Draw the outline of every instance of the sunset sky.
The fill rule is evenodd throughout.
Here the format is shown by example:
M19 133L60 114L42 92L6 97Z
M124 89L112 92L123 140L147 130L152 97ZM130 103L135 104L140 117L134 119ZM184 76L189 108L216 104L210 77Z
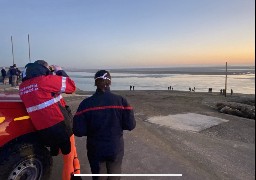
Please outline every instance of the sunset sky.
M255 0L0 0L0 67L12 65L13 58L12 54L11 35L13 39L15 63L19 66L24 66L29 63L28 33L30 37L31 53L31 61L33 62L38 59L44 59L51 64L57 64L64 67L77 68L122 68L145 67L165 67L195 65L222 65L227 61L230 65L247 64L254 65L255 57Z

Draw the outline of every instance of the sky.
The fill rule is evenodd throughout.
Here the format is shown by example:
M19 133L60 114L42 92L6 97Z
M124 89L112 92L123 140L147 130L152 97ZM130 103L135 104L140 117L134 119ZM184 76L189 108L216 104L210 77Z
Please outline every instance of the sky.
M10 66L14 62L20 67L25 66L29 61L33 62L38 59L44 59L50 64L54 64L69 68L121 68L189 66L200 65L222 65L226 63L233 65L255 65L255 0L0 0L0 66ZM30 45L30 60L29 53L28 33ZM12 50L11 36L13 41L13 57Z

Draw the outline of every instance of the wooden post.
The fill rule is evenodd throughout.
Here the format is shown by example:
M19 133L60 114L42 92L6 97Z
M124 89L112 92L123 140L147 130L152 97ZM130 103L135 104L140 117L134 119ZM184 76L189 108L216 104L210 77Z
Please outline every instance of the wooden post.
M31 63L30 50L30 46L29 33L28 35L28 40L29 52L29 62Z
M226 64L226 72L225 85L225 98L227 94L227 61Z
M12 50L13 62L13 66L15 64L14 61L14 55L13 44L12 35L11 38Z

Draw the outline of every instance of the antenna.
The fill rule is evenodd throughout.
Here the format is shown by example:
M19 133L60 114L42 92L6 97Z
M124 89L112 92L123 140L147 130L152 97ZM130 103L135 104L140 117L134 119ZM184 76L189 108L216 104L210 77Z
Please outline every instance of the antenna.
M29 33L28 35L28 40L29 52L29 62L31 63L30 48L30 44Z
M225 85L225 94L224 94L226 98L227 92L227 61L226 63L226 72Z
M13 44L12 35L11 38L12 50L13 62L13 66L15 64L14 61L14 53Z

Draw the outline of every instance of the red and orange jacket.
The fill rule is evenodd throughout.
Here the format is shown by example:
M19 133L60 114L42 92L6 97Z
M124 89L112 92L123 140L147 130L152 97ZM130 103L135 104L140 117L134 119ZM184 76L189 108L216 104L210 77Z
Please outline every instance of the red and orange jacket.
M46 75L48 76L42 75L44 76L39 76L25 81L20 84L19 89L19 93L21 98L24 103L28 113L34 126L36 130L42 130L51 127L60 122L64 120L64 116L59 107L59 105L65 106L66 105L61 93L73 93L76 89L74 81L67 77L60 76L54 75Z

